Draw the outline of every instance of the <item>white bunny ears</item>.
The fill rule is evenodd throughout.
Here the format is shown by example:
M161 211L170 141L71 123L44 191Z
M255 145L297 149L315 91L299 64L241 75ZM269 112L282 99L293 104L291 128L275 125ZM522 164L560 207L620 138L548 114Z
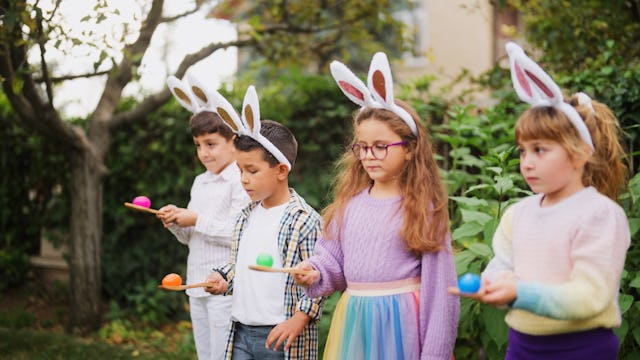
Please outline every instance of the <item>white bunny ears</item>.
M409 127L414 135L417 135L417 126L414 119L407 111L395 104L393 93L393 80L387 56L383 52L378 52L373 57L370 66L368 76L368 87L350 70L342 63L334 60L330 65L331 73L340 88L349 99L363 108L367 107L380 108L388 110L399 116Z
M242 118L240 118L235 110L228 100L216 91L208 90L199 80L194 77L188 76L188 84L171 75L167 80L167 85L172 93L183 107L195 114L204 111L209 111L217 113L223 120L236 134L250 137L259 143L281 163L285 165L290 171L292 167L289 161L278 148L260 133L261 124L258 97L254 86L252 84L247 90L243 104Z
M525 54L522 48L513 42L506 43L506 50L510 60L511 76L514 88L520 99L528 103L533 107L542 106L547 106L554 107L563 112L568 118L578 131L581 138L593 151L594 147L589 131L582 118L573 106L564 102L562 93L559 87L542 68ZM592 107L590 98L584 93L578 96L579 103L585 105Z

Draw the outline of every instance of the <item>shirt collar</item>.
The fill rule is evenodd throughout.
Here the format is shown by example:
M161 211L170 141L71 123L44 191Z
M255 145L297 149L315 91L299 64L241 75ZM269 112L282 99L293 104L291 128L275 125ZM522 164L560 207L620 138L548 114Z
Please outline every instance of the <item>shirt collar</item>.
M216 174L207 170L204 181L208 182L214 182L229 181L234 180L237 176L239 172L235 160L228 165L218 174Z

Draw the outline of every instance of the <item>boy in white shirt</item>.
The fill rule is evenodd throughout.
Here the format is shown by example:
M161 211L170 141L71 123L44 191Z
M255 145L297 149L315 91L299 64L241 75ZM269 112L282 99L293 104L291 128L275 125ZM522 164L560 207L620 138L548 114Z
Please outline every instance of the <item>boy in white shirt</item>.
M198 158L207 170L196 177L191 189L191 198L187 208L179 208L174 205L166 205L159 210L158 216L179 241L189 247L186 283L190 284L204 281L210 272L211 264L226 264L231 254L231 238L236 218L242 208L250 202L240 182L240 173L235 161L234 133L215 112L203 111L195 114L191 119L191 132L197 151ZM228 335L231 307L231 296L212 296L201 288L186 289L189 298L190 312L198 359L223 359Z

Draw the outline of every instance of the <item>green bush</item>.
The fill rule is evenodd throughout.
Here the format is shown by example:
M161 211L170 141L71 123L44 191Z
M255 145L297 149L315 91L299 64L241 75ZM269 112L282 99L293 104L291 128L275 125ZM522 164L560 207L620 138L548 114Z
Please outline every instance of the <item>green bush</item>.
M42 229L51 225L56 226L55 221L56 217L50 211L55 199L62 188L58 185L64 180L67 166L51 144L40 137L31 135L21 127L4 94L0 92L0 174L0 255L0 293L8 288L25 282L28 273L27 269L29 256L37 253Z

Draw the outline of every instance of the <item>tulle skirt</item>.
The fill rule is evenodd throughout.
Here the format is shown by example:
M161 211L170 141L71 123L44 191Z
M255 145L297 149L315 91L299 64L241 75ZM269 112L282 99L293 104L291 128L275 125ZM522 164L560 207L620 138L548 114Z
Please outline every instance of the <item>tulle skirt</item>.
M421 346L419 314L420 304L420 278L412 278L397 281L380 283L349 283L348 287L339 300L334 311L331 325L324 353L324 359L419 359Z

